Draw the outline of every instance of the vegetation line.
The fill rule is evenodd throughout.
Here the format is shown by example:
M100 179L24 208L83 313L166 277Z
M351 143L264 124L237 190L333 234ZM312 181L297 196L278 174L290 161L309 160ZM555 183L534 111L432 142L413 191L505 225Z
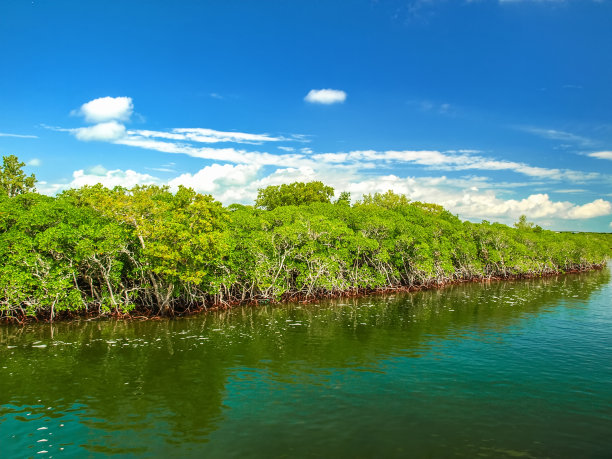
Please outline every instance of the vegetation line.
M5 157L0 175L0 318L22 321L28 317L49 320L83 315L154 316L252 302L311 299L380 290L411 289L471 280L528 277L603 267L610 254L612 235L558 233L535 226L522 217L513 228L497 223L464 221L437 205L411 201L392 192L368 195L351 206L350 195L344 191L333 203L334 189L317 182L272 186L260 190L254 207L235 204L225 207L212 197L181 186L175 194L163 187L151 186L108 189L100 185L68 190L53 198L35 193L35 177L26 177L22 170L24 165L14 156Z

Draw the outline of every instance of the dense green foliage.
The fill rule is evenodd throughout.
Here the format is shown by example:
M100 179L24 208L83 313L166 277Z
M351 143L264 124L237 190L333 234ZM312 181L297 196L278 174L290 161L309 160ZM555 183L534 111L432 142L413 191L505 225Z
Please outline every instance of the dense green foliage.
M167 314L176 310L245 301L264 301L332 295L363 290L442 284L465 279L535 275L592 268L605 263L612 241L609 235L557 233L534 227L523 218L514 228L484 221L478 224L462 221L438 205L413 202L392 192L367 196L351 207L346 192L334 204L328 201L333 190L318 182L263 189L257 204L270 210L235 204L225 208L211 197L181 187L175 194L159 186L108 189L98 185L65 192L54 198L30 192L0 194L0 316L18 317L42 315L52 317L60 311L99 313L139 311ZM284 199L295 199L303 205L283 205Z
M260 189L255 204L256 207L268 210L272 210L278 207L292 205L303 205L318 202L331 202L331 198L334 194L334 188L326 186L320 181L314 181L308 183L296 182L289 184L284 184L277 186L270 186Z
M27 192L31 192L35 190L36 179L34 175L26 176L22 169L25 165L25 163L19 161L16 155L3 156L3 163L0 167L0 195L7 195L11 197Z

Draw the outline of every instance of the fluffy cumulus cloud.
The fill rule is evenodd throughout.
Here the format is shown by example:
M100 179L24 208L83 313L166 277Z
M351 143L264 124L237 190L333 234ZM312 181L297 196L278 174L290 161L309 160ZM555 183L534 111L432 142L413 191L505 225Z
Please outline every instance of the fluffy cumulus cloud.
M133 103L131 97L100 97L84 104L77 110L73 111L73 114L83 116L87 122L94 123L100 123L113 120L124 121L128 121L133 113Z
M100 97L84 104L77 110L73 110L72 114L83 116L87 122L94 124L89 126L71 129L55 128L51 128L60 131L66 131L71 133L78 139L84 141L95 141L114 142L126 136L127 130L123 123L129 121L133 111L133 103L131 97Z
M108 188L112 188L116 186L131 187L136 185L153 184L160 184L160 180L148 174L143 174L129 169L124 171L119 169L111 170L107 170L101 166L96 166L88 170L77 170L73 172L73 180L64 187L67 188L78 188L87 185L94 185L100 183Z
M108 121L91 126L79 128L71 130L77 139L84 141L109 141L109 142L117 140L125 136L126 132L125 126L115 121Z
M327 105L331 104L342 103L346 100L347 95L345 91L333 89L313 89L305 96L304 100L310 103L323 104Z
M536 222L546 219L581 220L612 214L612 202L600 199L580 205L567 201L553 201L547 193L532 194L522 199L504 198L509 189L502 189L503 185L492 183L483 177L474 177L467 179L452 179L445 176L431 177L401 177L392 174L367 178L358 168L346 168L340 174L335 169L323 165L292 167L280 167L270 170L257 164L225 164L213 163L194 173L184 173L168 180L130 170L108 170L101 166L75 171L70 182L60 185L42 184L41 191L52 193L65 189L100 183L110 188L118 185L129 187L140 184L166 184L175 190L180 185L190 187L201 193L211 194L226 205L233 203L253 204L259 188L297 181L305 182L319 180L335 188L336 192L349 191L354 201L368 193L385 192L389 190L406 195L410 200L437 203L463 218L479 220L483 218L510 224L524 214ZM511 183L505 188L514 188Z
M130 188L137 185L162 185L167 184L158 178L148 174L140 173L130 169L126 170L117 169L109 170L101 165L97 165L88 169L81 169L73 171L71 180L61 183L49 183L45 181L41 181L37 183L37 188L39 192L52 195L68 189L79 188L86 185L91 185L101 184L109 188L120 186Z
M249 192L248 186L255 180L260 167L256 165L246 165L212 164L201 169L197 172L193 174L189 173L184 173L169 181L171 188L176 189L180 185L192 188L199 192L209 194L214 194L216 198L221 200L225 203L250 201L252 196Z
M205 167L193 174L187 172L169 181L170 188L175 189L180 185L190 187L199 192L210 194L223 203L227 205L234 203L253 204L259 189L272 185L277 185L299 181L305 182L320 180L342 190L347 189L352 179L358 178L351 170L347 171L340 176L330 170L315 169L309 166L281 168L277 168L265 175L263 166L254 164L248 165L239 164L235 165L216 163Z
M603 159L612 160L612 151L598 151L600 152L595 152L588 154L588 156L600 159Z
M549 217L564 219L587 219L612 213L612 204L601 199L582 205L578 205L565 201L552 201L548 194L533 194L523 199L505 199L498 194L488 182L482 181L449 179L445 177L410 177L402 178L395 175L388 175L373 179L353 181L343 188L336 189L350 191L355 199L366 193L384 192L390 189L406 196L415 201L433 202L441 205L464 218L482 219L494 219L507 223L514 221L521 215L525 214L534 220ZM473 183L477 183L485 189L476 188Z
M597 199L590 203L585 204L580 206L573 206L568 212L568 218L577 219L585 219L608 215L608 214L612 213L612 204L609 202L602 199Z

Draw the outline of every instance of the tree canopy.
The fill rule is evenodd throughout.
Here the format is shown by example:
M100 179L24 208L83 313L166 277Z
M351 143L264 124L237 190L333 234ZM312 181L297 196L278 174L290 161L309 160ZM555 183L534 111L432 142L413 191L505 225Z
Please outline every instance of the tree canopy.
M25 167L25 163L19 161L18 157L14 155L3 156L3 163L0 167L0 194L8 195L9 197L13 197L23 193L26 193L35 191L35 184L37 180L33 174L26 176L22 169Z
M329 186L325 186L321 181L313 181L308 183L296 182L289 184L284 184L276 186L272 185L258 190L258 195L254 206L267 210L272 210L278 207L292 205L296 206L320 202L329 203L334 194L334 189Z
M374 289L437 285L460 280L530 275L534 276L601 266L610 255L610 235L557 233L534 228L523 218L515 228L485 221L481 223L464 222L438 205L411 201L391 191L367 197L351 206L348 192L331 204L332 188L313 181L260 189L257 206L232 205L225 207L212 197L181 186L175 193L165 187L147 186L108 189L100 185L65 191L55 198L12 189L0 202L0 318L79 313L99 314L126 313L136 309L141 313L170 314L178 310L253 301L308 298ZM9 170L22 167L19 162L8 158Z

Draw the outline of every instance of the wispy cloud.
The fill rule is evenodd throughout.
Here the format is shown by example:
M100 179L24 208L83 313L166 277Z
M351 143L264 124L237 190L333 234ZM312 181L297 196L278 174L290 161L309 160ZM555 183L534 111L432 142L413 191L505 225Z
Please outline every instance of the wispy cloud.
M1 133L0 131L0 137L4 137L23 138L38 138L38 136L34 135L15 134L11 133Z
M165 167L146 167L145 169L153 171L160 172L175 173L176 171L177 170Z
M341 90L331 89L313 89L305 96L304 100L311 103L329 105L331 104L342 103L346 100L347 96L346 92Z
M183 154L198 158L240 164L249 164L300 167L315 167L320 164L358 168L389 167L394 164L408 164L424 166L428 169L452 171L472 170L509 171L535 178L559 181L564 180L579 183L600 179L604 177L598 172L587 172L565 169L536 167L524 163L485 157L468 150L456 150L444 152L433 150L396 150L380 151L370 150L312 154L312 149L302 149L298 152L275 154L231 148L198 147L191 145L132 136L127 136L113 142L120 144L168 153Z
M333 163L355 162L362 161L389 163L409 163L427 166L431 169L448 170L482 170L499 171L506 170L532 177L537 177L555 180L568 180L577 182L593 180L601 177L600 173L585 172L563 169L535 167L524 163L483 157L465 150L459 153L453 151L443 152L434 150L430 151L381 151L367 150L365 151L355 151L347 153L331 153L314 155L312 159Z
M597 152L590 153L586 156L595 157L593 158L612 160L612 151L601 151Z
M571 194L575 194L584 193L588 191L589 190L583 189L558 189L554 191L558 193Z
M219 131L211 129L201 128L173 128L170 132L145 130L132 130L127 133L133 136L138 136L146 138L161 138L171 140L186 140L201 143L215 143L224 142L244 144L260 144L267 142L289 141L293 138L277 137L271 136L267 134L255 134L239 132L225 131Z
M591 145L594 143L592 139L561 130L539 128L533 127L520 127L519 129L546 139L556 140L564 142L569 143L579 144L585 146Z
M285 153L275 154L267 152L238 149L233 147L213 148L197 144L231 143L238 144L258 144L285 141L305 141L305 136L293 135L289 137L231 131L222 131L206 128L176 128L166 131L142 130L127 130L123 124L114 119L85 127L72 129L50 128L71 133L78 139L85 141L103 141L167 153L182 154L198 158L227 163L262 166L280 166L296 168L310 167L317 168L321 163L345 169L370 169L402 164L423 166L427 169L451 171L473 170L492 171L510 171L533 178L552 180L565 180L578 183L603 178L599 173L533 166L525 163L498 159L484 156L477 151L460 149L444 151L430 150L361 150L345 152L316 153L310 148L295 149L287 146L278 146ZM88 113L91 119L104 119L110 116L121 117L134 110L131 98L107 98L95 100L83 105L82 111ZM523 130L548 138L586 142L588 139L562 131L529 127ZM590 154L596 157L606 158L610 152L600 152ZM328 92L336 90L324 90L323 99L331 97Z
M451 115L455 112L454 108L451 104L446 102L442 103L438 102L434 102L429 100L409 100L407 104L421 111L431 113L443 115Z

